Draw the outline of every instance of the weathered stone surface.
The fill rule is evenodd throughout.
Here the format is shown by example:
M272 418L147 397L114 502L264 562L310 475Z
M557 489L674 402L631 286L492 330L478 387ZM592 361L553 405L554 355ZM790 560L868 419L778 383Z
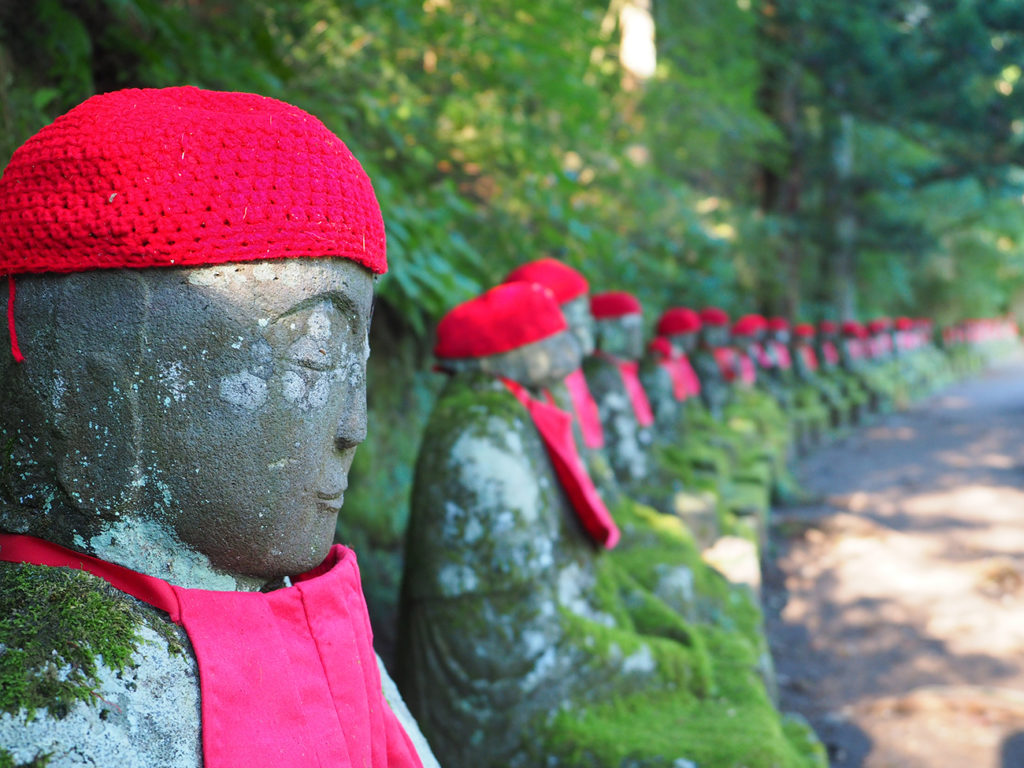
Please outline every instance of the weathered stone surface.
M675 613L596 554L570 510L527 413L503 385L484 375L458 374L446 386L428 426L418 467L408 539L399 658L401 683L406 699L445 766L532 766L559 737L550 729L552 715L639 691L676 690L684 697L706 686L697 636Z

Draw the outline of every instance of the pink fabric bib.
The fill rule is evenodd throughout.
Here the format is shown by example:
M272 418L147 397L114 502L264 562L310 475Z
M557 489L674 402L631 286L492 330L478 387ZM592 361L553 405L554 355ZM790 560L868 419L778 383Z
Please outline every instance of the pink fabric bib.
M0 533L0 561L82 569L166 613L187 631L198 661L201 691L203 768L422 768L409 738L384 699L355 554L336 544L322 565L296 578L294 586L267 593L188 589L31 537Z
M639 365L637 361L615 360L629 397L636 418L641 427L649 427L655 422L651 405L638 375Z
M715 360L725 380L731 382L735 380L737 376L735 365L735 352L732 348L726 347L716 347L711 350Z
M604 436L597 405L592 396L581 367L569 374L564 380L575 412L580 426L585 446L592 449L598 449L604 447Z
M802 360L809 370L813 371L817 371L819 366L817 356L812 348L807 345L801 345L799 351Z
M527 410L542 439L558 478L578 518L589 535L605 548L610 549L616 545L620 537L619 529L600 496L580 457L573 437L571 416L554 405L534 399L522 385L509 379L501 379L505 385Z
M792 366L792 361L790 353L785 344L773 340L770 344L776 360L779 367L784 370L789 370Z
M737 353L740 367L740 378L746 384L752 386L756 383L756 371L754 363L749 355L740 352Z
M840 356L835 344L831 341L825 341L822 346L822 351L824 359L828 365L832 366L837 365L840 361Z
M669 341L662 337L650 341L649 348L654 354L656 362L669 376L672 383L673 397L678 401L683 401L691 395L684 371Z

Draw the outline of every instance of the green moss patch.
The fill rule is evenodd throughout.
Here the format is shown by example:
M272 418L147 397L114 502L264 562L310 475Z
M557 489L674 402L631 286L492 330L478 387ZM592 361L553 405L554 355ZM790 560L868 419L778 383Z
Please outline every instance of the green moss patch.
M124 670L140 641L137 631L141 616L140 609L100 579L78 570L37 566L1 564L0 569L0 666L0 711L15 713L24 708L32 716L37 709L47 708L58 717L77 701L94 702L100 663L115 672ZM181 650L180 642L171 644Z

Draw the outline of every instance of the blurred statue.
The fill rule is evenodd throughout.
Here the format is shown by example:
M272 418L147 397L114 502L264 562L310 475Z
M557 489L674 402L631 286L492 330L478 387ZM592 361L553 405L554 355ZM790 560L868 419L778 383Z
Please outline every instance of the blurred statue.
M14 764L164 766L415 766L436 764L397 697L416 747L383 696L390 681L378 669L354 552L331 543L354 452L366 435L365 370L374 276L386 270L383 221L369 180L346 146L313 116L284 103L254 95L175 88L121 91L92 98L44 129L16 152L0 183L0 275L7 275L13 357L0 361L0 635L0 684L6 704L0 718L0 759Z

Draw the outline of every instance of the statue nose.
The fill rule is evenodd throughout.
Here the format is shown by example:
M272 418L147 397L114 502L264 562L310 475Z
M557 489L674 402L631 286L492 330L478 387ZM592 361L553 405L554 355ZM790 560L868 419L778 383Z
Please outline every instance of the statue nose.
M365 391L360 387L353 395L348 404L337 425L334 437L335 449L340 452L356 447L366 439L367 431L367 420Z

